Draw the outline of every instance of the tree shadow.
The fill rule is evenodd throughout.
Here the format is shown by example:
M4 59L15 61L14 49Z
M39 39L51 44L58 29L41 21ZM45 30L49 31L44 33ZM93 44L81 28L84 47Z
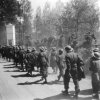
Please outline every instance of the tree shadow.
M39 84L44 84L42 83L37 83L43 81L41 79L33 82L28 82L28 81L23 83L19 83L16 85L26 85Z

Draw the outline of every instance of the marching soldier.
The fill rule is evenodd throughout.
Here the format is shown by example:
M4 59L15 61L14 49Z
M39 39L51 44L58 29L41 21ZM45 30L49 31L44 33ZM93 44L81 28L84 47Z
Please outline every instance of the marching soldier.
M66 54L65 57L66 67L67 67L65 71L64 78L64 85L65 91L62 91L64 94L69 95L68 91L69 87L70 78L72 78L75 86L75 96L73 96L77 98L80 91L79 84L78 76L78 72L79 66L80 68L82 64L83 65L84 65L83 60L77 55L79 54L74 53L74 51L72 47L68 45L68 46L65 47ZM79 65L78 67L79 63L80 61L80 66Z
M51 53L50 56L50 67L52 67L54 73L57 73L58 68L57 67L57 61L56 63L57 57L57 52L55 47L52 47Z
M32 52L32 58L31 56L32 62L31 71L32 71L36 70L33 68L37 66L37 53L35 47L33 47L32 50L31 54Z
M64 61L65 61L64 58L63 49L59 49L57 57L57 64L59 69L59 73L58 80L60 80L61 76L63 79L65 66Z
M27 68L28 73L27 74L31 76L32 76L32 71L33 67L32 69L33 63L34 61L33 56L31 52L29 52L26 54L26 58Z
M47 79L48 71L47 73L48 63L48 59L47 55L45 51L45 49L46 48L42 47L40 48L40 52L38 56L38 61L40 68L40 72L42 76L42 80L45 80L44 83L47 83Z
M25 65L25 69L28 73L28 56L30 52L31 51L27 49L26 51L25 49L24 57L24 61L23 61Z
M15 66L17 67L19 59L19 54L18 56L19 52L19 49L17 45L14 50L14 58Z
M24 62L24 54L25 52L23 48L21 47L20 46L19 53L19 63L21 66L20 70L21 69L23 72L24 70L24 64L23 66Z
M99 96L98 92L100 88L100 57L99 48L95 48L93 51L93 55L90 59L90 66L89 70L91 71L92 82L93 96L95 98L99 99Z

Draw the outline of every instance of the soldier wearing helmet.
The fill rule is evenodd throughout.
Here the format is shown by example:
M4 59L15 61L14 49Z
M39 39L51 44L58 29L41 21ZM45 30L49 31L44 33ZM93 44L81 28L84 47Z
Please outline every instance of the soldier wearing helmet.
M48 60L47 54L45 52L45 48L44 47L40 47L40 52L38 56L38 63L40 67L40 72L42 76L42 80L44 80L44 83L47 83L47 79L48 71L47 73L48 63L49 63Z
M61 76L63 79L65 66L64 60L65 62L64 57L64 53L63 49L59 49L57 56L57 65L59 69L58 81L59 79L60 81Z
M92 86L93 96L94 98L99 99L99 92L98 94L100 87L100 55L99 48L95 48L93 51L93 55L90 59L90 68L89 69L92 73L91 72Z
M79 67L81 67L81 65L83 65L84 64L82 58L78 56L78 54L74 52L73 48L69 45L68 44L65 48L65 52L66 52L65 58L66 68L64 76L64 85L65 91L62 92L67 95L70 93L68 93L69 91L68 92L69 86L70 78L72 78L75 86L75 97L78 97L79 92L80 92L78 75L78 71ZM79 64L80 62L80 66L79 66L78 62Z

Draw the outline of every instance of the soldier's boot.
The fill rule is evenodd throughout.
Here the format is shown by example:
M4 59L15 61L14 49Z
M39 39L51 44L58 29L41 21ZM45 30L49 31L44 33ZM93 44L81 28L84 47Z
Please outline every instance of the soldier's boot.
M8 61L11 62L11 59L9 57Z
M61 76L59 74L58 78L58 82L60 80Z
M15 63L16 68L17 67L17 63Z
M25 70L27 73L28 69L28 66L26 64L25 66Z
M29 70L28 71L29 76L32 76L32 72L33 71Z
M21 63L21 68L20 68L23 72L24 70L23 63Z
M42 83L47 84L47 78L45 77L44 79L46 80Z
M99 94L97 93L93 95L93 98L98 100L99 98Z
M30 75L32 76L32 71L30 71Z
M62 94L68 96L70 96L69 92L67 91L69 90L66 90L62 91Z
M75 92L74 98L76 98L77 100L80 90L81 89L76 89Z
M29 76L30 76L30 71L29 68L26 74Z

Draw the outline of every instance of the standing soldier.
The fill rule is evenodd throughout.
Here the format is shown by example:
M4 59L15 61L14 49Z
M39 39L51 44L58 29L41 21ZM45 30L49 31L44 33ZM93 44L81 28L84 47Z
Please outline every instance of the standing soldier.
M45 80L44 83L47 83L47 79L48 71L47 73L48 63L48 58L44 47L41 47L40 50L40 52L38 56L38 61L40 68L40 72L42 75L42 81L44 79Z
M100 88L100 57L99 48L95 48L93 51L93 55L90 59L90 68L89 69L92 73L91 72L92 82L93 96L93 97L99 99L99 96L98 92Z
M81 67L77 65L79 65L79 61L80 61L80 65L83 65L84 64L82 59L79 57L77 53L74 53L74 51L72 47L68 45L68 46L65 47L66 54L65 57L66 67L67 67L65 71L64 80L64 85L65 91L63 91L64 94L69 95L68 91L69 87L70 78L72 78L75 86L75 96L73 96L77 98L80 91L79 85L78 74L78 67Z
M19 54L18 56L19 52L19 49L17 45L14 50L14 60L16 68L18 64Z
M36 48L34 46L32 49L31 55L32 53L32 57L31 58L32 62L31 71L34 71L36 66L37 66L37 55Z
M60 80L60 78L64 76L64 68L65 70L64 61L63 49L59 49L57 57L57 64L59 69L59 73L58 80Z
M33 66L34 58L32 52L28 52L30 53L27 53L26 58L26 60L28 68L27 71L28 69L28 73L27 74L31 76L32 76Z
M20 47L19 52L19 63L21 66L20 70L21 69L23 72L24 70L24 52L25 52L23 48L24 47Z
M28 72L28 60L28 56L30 52L30 50L25 50L24 57L25 70ZM30 73L28 73L28 74L29 74Z
M56 63L57 57L57 52L55 47L52 47L51 53L50 56L50 67L52 67L54 73L57 73L57 68L58 70L57 65L57 61Z

